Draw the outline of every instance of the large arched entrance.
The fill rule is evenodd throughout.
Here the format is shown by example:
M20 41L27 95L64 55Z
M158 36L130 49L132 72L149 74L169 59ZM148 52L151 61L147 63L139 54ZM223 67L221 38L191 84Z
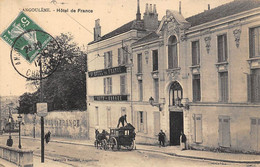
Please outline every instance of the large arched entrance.
M178 83L180 82L174 81L170 87L169 92L169 116L170 134L170 145L180 145L180 135L183 130L183 112L177 105L179 100L183 98L183 91L181 85Z

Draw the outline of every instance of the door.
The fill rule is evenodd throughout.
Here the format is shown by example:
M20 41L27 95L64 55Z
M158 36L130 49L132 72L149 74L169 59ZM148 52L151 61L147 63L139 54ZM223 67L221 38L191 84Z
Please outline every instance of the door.
M180 145L180 139L181 131L183 131L183 112L170 112L170 145Z
M230 131L230 118L228 117L220 117L219 120L219 145L223 147L229 147L231 146Z

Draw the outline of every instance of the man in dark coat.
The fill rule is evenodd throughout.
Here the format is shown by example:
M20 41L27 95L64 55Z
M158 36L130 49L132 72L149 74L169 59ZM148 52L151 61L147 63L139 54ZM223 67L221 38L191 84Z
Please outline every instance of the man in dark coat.
M7 146L12 147L13 143L13 140L10 135L9 138L7 141Z
M50 137L51 133L49 130L48 132L45 136L46 143L48 144L49 140L50 142Z
M164 132L161 130L158 135L159 145L159 146L163 146L164 148L165 144L165 136L166 136Z
M124 128L124 123L125 121L127 125L126 115L127 114L124 115L119 118L117 128L119 127L120 123L121 123Z
M180 139L181 143L181 146L182 150L186 150L187 148L186 143L187 139L185 134L181 131Z

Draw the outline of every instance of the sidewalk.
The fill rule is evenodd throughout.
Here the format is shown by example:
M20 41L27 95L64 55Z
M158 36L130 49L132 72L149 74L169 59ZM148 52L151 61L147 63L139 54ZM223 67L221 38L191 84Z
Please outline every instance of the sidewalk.
M216 161L234 163L260 163L260 155L245 154L231 153L219 153L206 151L188 150L181 151L180 147L178 146L172 146L162 147L150 145L143 145L137 144L135 149L142 151L147 151L165 154L173 156L187 158L198 159ZM50 142L66 143L78 145L94 146L94 141L88 140L71 139L59 138L52 137ZM32 138L30 137L23 137L26 138Z

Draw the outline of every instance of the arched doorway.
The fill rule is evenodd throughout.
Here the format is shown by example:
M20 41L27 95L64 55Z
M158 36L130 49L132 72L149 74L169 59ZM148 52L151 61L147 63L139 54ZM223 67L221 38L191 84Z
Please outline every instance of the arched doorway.
M180 136L182 130L183 132L183 111L178 107L177 106L177 100L178 98L181 99L183 98L183 90L179 82L176 81L172 83L169 90L169 113L170 137L170 145L180 145Z

